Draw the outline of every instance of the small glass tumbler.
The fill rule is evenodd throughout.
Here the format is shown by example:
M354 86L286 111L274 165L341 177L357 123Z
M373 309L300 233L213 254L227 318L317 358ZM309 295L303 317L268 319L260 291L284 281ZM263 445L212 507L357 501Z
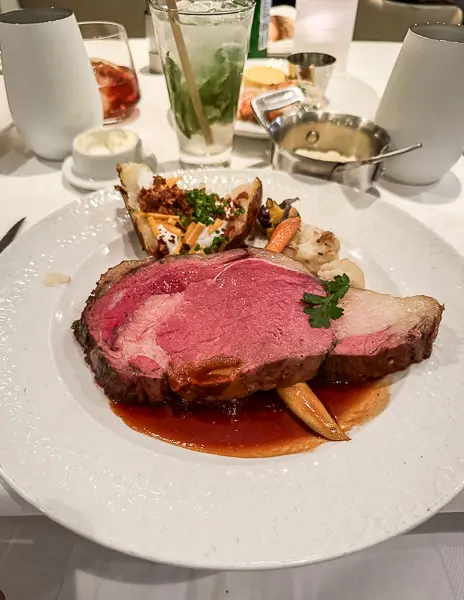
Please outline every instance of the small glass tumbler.
M188 166L224 166L229 164L233 140L235 119L245 59L248 51L250 31L255 4L255 0L205 0L201 1L179 0L174 11L165 0L150 0L151 9L179 143L181 163Z
M125 28L117 23L101 21L97 22L80 22L79 26L98 84L103 106L105 124L116 123L130 117L140 99L140 92L138 80L134 66Z
M334 69L336 58L328 54L316 52L304 52L290 55L287 60L289 64L289 79L298 82L298 85L316 108L322 108L325 93Z

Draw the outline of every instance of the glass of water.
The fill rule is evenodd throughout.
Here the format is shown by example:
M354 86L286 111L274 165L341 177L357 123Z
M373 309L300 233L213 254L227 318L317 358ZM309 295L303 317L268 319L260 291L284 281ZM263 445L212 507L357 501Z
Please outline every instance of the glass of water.
M181 163L188 166L227 166L230 161L234 130L234 123L240 90L244 64L247 53L255 0L181 0L176 2L177 10L173 11L165 0L150 0L152 17L157 37L179 143Z

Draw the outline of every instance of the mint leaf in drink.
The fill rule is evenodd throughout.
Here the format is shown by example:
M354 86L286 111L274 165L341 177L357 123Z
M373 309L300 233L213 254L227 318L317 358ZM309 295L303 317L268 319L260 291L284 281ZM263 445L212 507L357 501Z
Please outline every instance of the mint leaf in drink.
M190 139L191 136L199 130L199 125L183 75L180 69L168 53L165 60L164 70L168 91L175 120L179 128L186 137Z
M196 76L196 81L205 116L210 126L216 123L227 124L232 123L234 119L238 102L243 68L243 50L237 46L231 45L220 48L215 52L213 61L206 64L202 70ZM168 52L165 61L164 70L173 113L177 124L182 133L189 139L194 135L200 133L200 127L190 96L183 73Z
M215 52L213 64L203 73L202 82L199 86L200 97L204 106L216 106L218 97L221 93L222 87L228 79L230 72L230 60L228 54L224 49L220 48Z

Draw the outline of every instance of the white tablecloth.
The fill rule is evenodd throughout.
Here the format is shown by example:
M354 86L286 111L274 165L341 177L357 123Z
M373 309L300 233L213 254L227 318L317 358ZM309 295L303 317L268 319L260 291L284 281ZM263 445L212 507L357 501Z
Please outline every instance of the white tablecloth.
M40 160L27 151L12 124L3 87L0 87L0 184L2 192L0 199L0 237L20 218L27 216L24 230L53 211L76 198L81 193L63 181L60 164ZM461 186L464 181L464 158L451 170L439 184L422 188L403 186L384 181L379 186L380 195L385 200L402 208L436 231L464 255L464 201L461 195ZM131 42L139 76L142 94L139 117L127 125L138 132L146 149L154 153L158 160L160 172L178 167L178 149L175 134L167 119L169 103L163 75L151 75L147 70L148 54L145 40L135 40ZM400 48L400 44L357 42L352 44L348 64L348 73L368 84L381 96ZM232 162L232 168L246 168L265 160L268 142L236 138ZM0 516L30 514L35 512L15 495L10 494L0 481ZM456 511L464 510L464 497L456 499L447 510Z
M424 532L397 538L371 549L337 560L313 566L269 572L225 572L197 571L150 563L128 557L100 547L63 529L47 519L38 517L0 519L0 588L10 600L464 600L463 568L464 560L464 533L430 533Z

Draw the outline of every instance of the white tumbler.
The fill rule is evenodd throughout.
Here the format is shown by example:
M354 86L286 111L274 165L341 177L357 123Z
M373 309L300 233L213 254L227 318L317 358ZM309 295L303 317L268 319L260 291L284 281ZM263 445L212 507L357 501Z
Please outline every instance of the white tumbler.
M99 127L103 124L102 104L96 80L74 15L71 10L54 8L39 8L12 11L0 15L0 43L7 96L14 123L29 148L44 159L62 160L71 152L73 137L87 129Z
M377 124L385 128L391 136L394 148L399 148L419 142L423 143L423 148L413 153L388 161L386 176L402 183L420 185L434 183L443 177L459 159L464 150L464 27L456 25L425 24L413 26L408 32L380 103L375 120Z
M296 17L293 48L293 52L320 52L334 56L337 60L335 68L339 70L345 70L347 61L349 48L352 41L358 5L358 0L296 0Z

